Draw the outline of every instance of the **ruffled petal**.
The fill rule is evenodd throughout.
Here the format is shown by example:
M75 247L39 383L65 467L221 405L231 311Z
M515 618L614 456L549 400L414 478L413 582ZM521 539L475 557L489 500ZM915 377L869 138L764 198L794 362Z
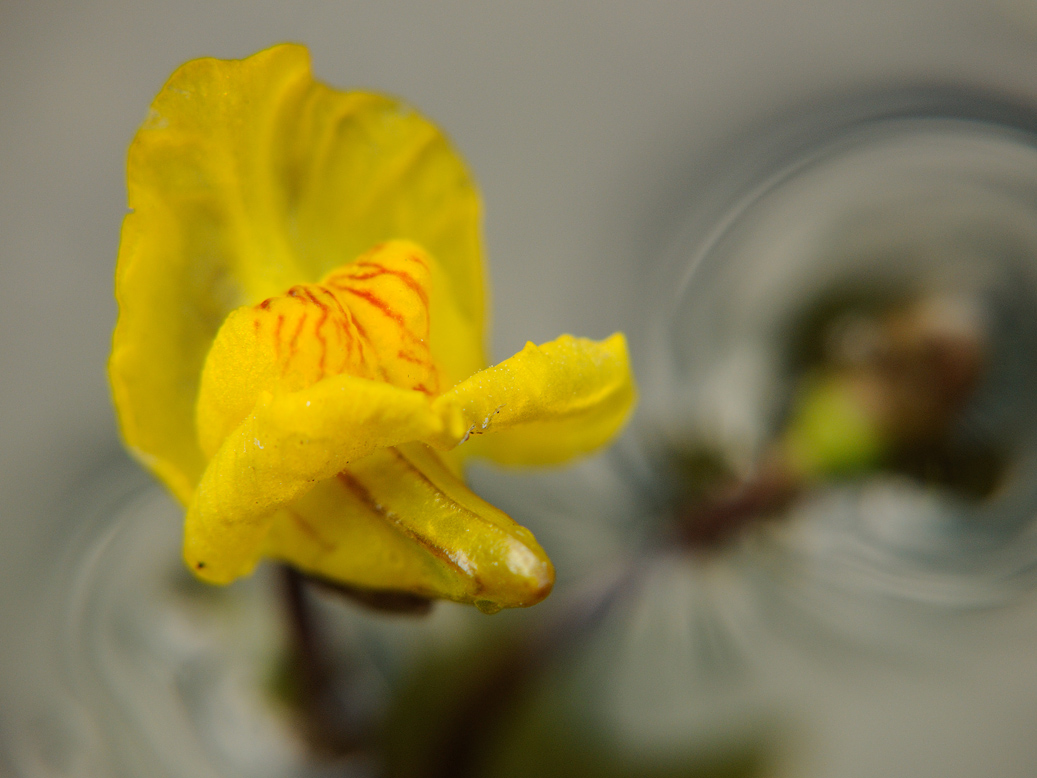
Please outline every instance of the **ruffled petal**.
M478 197L465 167L438 129L407 106L383 96L335 91L311 79L308 54L302 46L278 46L241 61L195 60L178 69L155 99L150 114L131 145L128 165L129 213L124 223L116 277L116 294L120 308L109 372L123 435L129 447L186 503L202 473L206 460L192 429L202 366L217 330L230 312L301 283L311 283L381 241L397 238L415 240L440 260L431 308L442 312L444 323L431 342L434 358L450 368L444 386L461 379L483 365L483 281L480 250Z
M184 559L200 578L222 584L250 571L258 559L261 545L275 512L313 487L316 482L333 477L351 462L367 456L379 449L410 441L421 441L447 449L463 436L466 428L457 408L440 402L434 406L424 394L344 374L327 378L306 389L292 393L276 395L264 391L251 414L224 440L208 465L188 507L185 523Z
M430 394L438 388L438 374L429 351L429 280L431 259L418 245L404 241L389 241L332 272L318 283L295 285L285 293L233 311L218 332L203 368L196 418L200 444L207 458L214 455L228 434L245 419L263 391L275 394L300 391L331 375L348 374Z
M637 397L624 336L618 333L601 342L565 335L539 347L529 342L519 354L474 375L442 396L437 402L459 404L469 428L469 439L460 449L470 455L485 456L503 464L526 465L558 463L592 451L609 442L627 420Z
M549 594L555 576L550 561L530 532L472 493L444 464L436 453L418 443L380 451L352 464L334 478L323 482L279 513L267 538L266 553L314 574L360 587L403 591L475 604L484 611L533 605Z

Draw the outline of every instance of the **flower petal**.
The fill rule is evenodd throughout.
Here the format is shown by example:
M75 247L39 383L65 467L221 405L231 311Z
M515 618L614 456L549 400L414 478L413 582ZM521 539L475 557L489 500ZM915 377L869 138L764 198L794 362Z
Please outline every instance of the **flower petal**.
M390 241L368 252L355 261L335 270L322 280L321 285L339 299L343 308L349 311L363 348L373 350L378 377L401 388L411 389L434 395L439 393L439 377L429 349L430 319L430 272L436 263L418 245L406 241Z
M468 490L462 482L449 471L436 453L418 443L384 450L353 463L336 477L323 482L278 514L267 540L267 553L317 575L365 588L403 590L431 597L473 603L485 611L533 605L549 594L555 576L551 563L530 532Z
M335 475L349 463L367 456L378 449L410 441L423 441L447 449L463 436L465 427L457 408L440 402L434 406L424 394L349 375L331 376L302 391L276 395L263 391L252 413L225 439L209 463L188 507L185 523L184 559L200 578L223 584L249 571L258 559L261 544L276 511L320 482Z
M600 342L565 335L540 347L528 342L522 351L497 365L477 373L442 396L437 402L458 403L468 424L471 438L462 447L471 455L485 456L504 464L524 465L557 463L594 450L611 440L627 419L637 397L624 336L617 333Z
M413 239L440 260L431 308L442 311L445 323L431 343L434 358L452 348L447 386L476 370L482 364L483 304L478 195L461 160L435 127L403 104L377 95L337 92L313 80L304 47L278 46L241 61L197 60L180 67L155 99L148 118L131 145L128 164L129 214L124 222L116 278L116 294L120 308L109 372L123 435L130 448L186 503L205 466L205 458L193 433L195 404L203 362L219 326L231 311L301 283L313 282L374 244L393 238Z
M277 394L302 390L330 375L349 374L431 394L438 386L438 376L428 348L429 312L429 268L432 261L415 243L391 240L332 272L319 283L295 285L285 293L233 311L218 332L203 368L196 418L200 444L207 457L213 456L228 435L249 415L262 391Z

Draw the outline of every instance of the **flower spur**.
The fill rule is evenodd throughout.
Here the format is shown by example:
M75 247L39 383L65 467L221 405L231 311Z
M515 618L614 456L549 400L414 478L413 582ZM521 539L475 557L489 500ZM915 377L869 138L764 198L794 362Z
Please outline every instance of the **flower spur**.
M464 165L439 131L411 108L381 95L337 92L313 80L305 48L282 44L241 61L195 60L179 68L160 92L129 150L129 213L124 222L115 283L120 309L108 372L126 445L187 505L183 558L200 579L223 584L248 573L263 556L279 559L312 574L360 588L393 590L475 604L485 611L535 604L550 592L555 572L531 533L467 489L460 476L470 455L518 465L558 463L594 450L613 438L629 415L636 395L622 334L598 342L564 336L485 369L483 280L478 195Z

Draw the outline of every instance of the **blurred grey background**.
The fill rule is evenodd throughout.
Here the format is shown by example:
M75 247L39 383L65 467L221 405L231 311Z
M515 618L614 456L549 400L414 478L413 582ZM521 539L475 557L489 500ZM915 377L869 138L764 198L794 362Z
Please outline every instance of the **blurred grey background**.
M646 280L701 184L695 176L726 139L784 110L821 96L915 84L955 84L992 90L1029 102L1037 100L1037 4L1020 0L828 2L821 0L698 2L296 2L273 0L162 3L3 0L0 6L0 530L0 641L15 633L32 604L32 578L27 569L52 540L49 507L119 449L104 370L116 311L111 282L122 215L125 211L125 151L153 96L176 66L198 56L242 57L280 41L308 44L317 77L333 86L383 91L403 96L447 130L481 182L493 304L492 356L512 354L525 340L544 341L563 331L598 337L620 328L638 332L652 305ZM1033 718L1020 722L1019 738L1032 731Z

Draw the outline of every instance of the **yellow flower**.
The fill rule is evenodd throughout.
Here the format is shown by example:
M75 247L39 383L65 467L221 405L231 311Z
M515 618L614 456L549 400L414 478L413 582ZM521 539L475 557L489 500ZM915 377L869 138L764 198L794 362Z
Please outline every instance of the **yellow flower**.
M495 367L484 369L484 302L478 195L464 165L437 128L406 105L380 95L339 92L313 80L305 48L282 44L241 61L195 60L179 68L160 92L128 152L129 213L123 226L116 278L119 315L108 373L125 443L187 505L184 551L186 564L203 580L223 584L249 572L263 555L284 560L308 572L359 587L400 590L475 604L485 610L531 605L549 594L555 572L531 533L468 490L461 479L463 460L473 454L510 464L554 463L594 450L612 438L630 413L635 393L622 334L597 342L565 336L539 347L532 345Z

